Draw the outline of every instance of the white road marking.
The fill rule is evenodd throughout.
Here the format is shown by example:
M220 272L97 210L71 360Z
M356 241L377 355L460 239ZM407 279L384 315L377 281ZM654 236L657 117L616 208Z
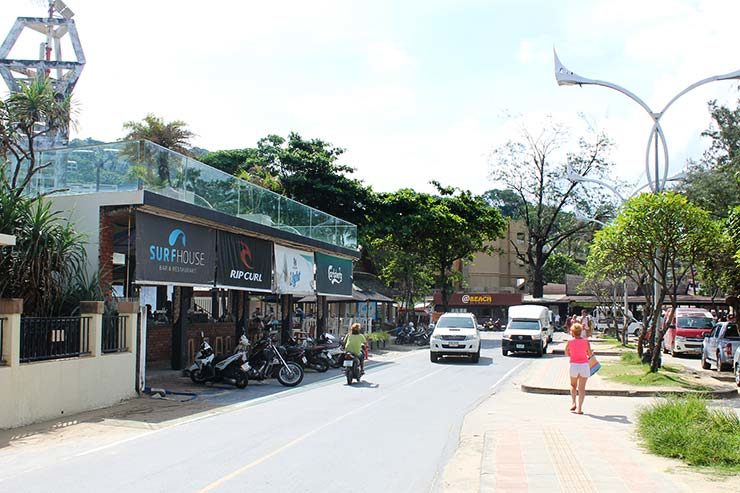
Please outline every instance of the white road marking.
M308 432L278 448L258 459L240 468L199 490L199 493L205 493L240 475L250 469L264 462L303 441L313 435L341 421L350 416L368 408L393 396L406 387L410 386L448 369L449 368L442 368L433 372L411 381L401 386L394 391L351 411L340 416Z

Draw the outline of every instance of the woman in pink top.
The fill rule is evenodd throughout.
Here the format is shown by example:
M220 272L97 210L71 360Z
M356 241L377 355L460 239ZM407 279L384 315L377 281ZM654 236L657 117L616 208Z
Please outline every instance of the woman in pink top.
M593 353L588 340L581 337L583 330L583 326L579 323L574 323L571 327L571 333L573 338L568 341L565 348L565 355L569 356L570 360L570 375L572 404L571 411L575 411L579 414L583 414L582 409L583 402L585 398L585 388L587 379L590 375L589 360ZM578 402L576 406L576 393L578 396Z

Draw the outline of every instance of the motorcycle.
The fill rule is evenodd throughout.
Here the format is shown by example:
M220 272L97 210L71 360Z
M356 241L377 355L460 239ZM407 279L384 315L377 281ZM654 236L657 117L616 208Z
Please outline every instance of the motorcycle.
M328 333L322 333L314 342L313 347L316 351L320 351L320 353L317 357L326 360L331 368L340 368L342 365L342 356L344 353L342 349L341 344L336 337Z
M321 373L328 371L332 363L329 357L326 353L323 346L315 344L311 338L307 338L304 343L299 343L291 338L286 346L287 356L286 360L296 362L305 368L309 368Z
M230 356L217 359L213 350L205 338L201 335L202 341L198 351L195 356L195 360L189 369L189 374L191 379L194 383L201 384L208 381L217 382L227 380L234 383L236 387L242 389L246 387L248 383L248 371L247 355L249 343L246 337L242 335L234 353Z
M256 380L264 380L270 378L277 378L280 384L290 387L300 384L304 377L304 370L300 365L292 361L286 361L286 351L284 347L275 345L272 339L272 334L267 334L260 339L254 346L248 357L249 368L247 371L249 378Z
M430 342L430 338L433 331L433 327L425 330L421 330L420 332L413 334L411 341L412 342L419 346L428 346Z
M342 356L342 362L343 370L345 374L348 386L349 384L350 386L355 378L360 383L361 376L360 361L359 359L360 358L349 352L345 352Z

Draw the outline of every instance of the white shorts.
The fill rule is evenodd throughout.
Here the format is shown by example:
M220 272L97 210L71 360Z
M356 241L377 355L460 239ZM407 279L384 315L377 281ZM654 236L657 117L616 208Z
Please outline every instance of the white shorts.
M570 363L570 377L573 378L579 377L590 378L590 370L589 363L587 362L585 363Z

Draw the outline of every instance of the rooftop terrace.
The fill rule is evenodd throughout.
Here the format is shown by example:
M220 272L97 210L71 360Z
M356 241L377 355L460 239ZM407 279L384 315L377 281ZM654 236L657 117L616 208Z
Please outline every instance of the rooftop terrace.
M45 150L40 153L40 162L51 162L50 166L37 173L27 191L32 194L53 192L57 195L84 194L146 190L278 229L346 248L357 249L357 229L355 225L216 169L198 161L144 140Z

